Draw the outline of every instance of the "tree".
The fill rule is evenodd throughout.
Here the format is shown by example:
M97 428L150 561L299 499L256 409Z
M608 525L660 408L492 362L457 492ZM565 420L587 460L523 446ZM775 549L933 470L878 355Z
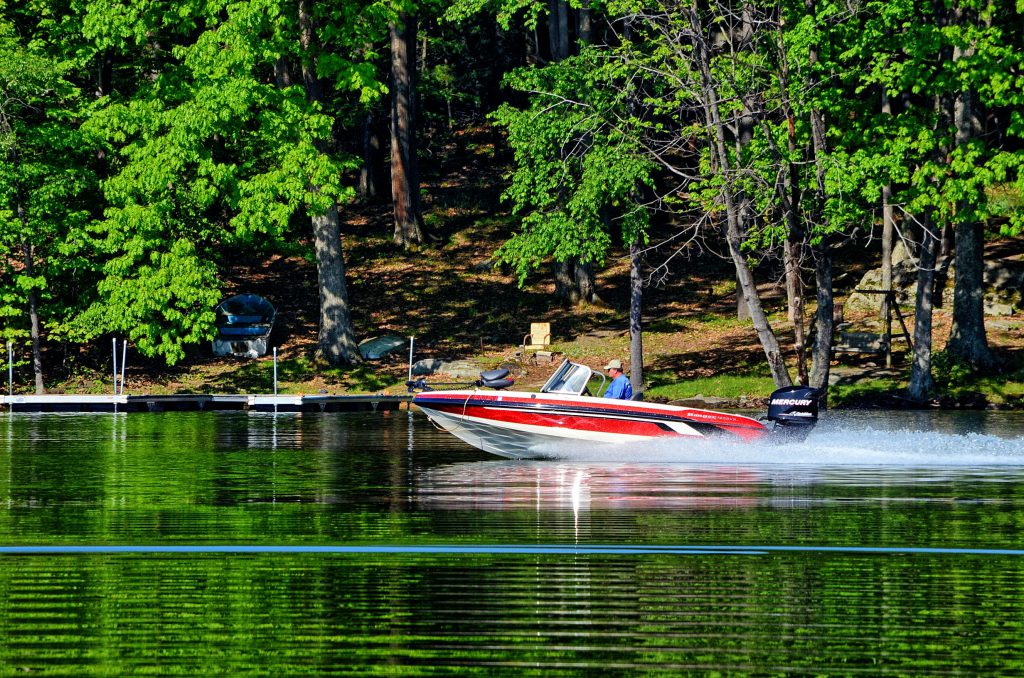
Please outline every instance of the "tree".
M849 71L857 73L861 89L876 88L889 102L889 111L859 127L860 165L883 170L876 180L867 172L863 195L873 197L875 183L890 187L888 204L904 206L904 224L923 223L915 329L915 356L911 378L911 398L925 400L931 385L931 295L925 291L934 283L933 241L954 225L957 243L953 330L947 350L957 359L981 368L993 365L985 336L983 313L983 236L985 223L994 213L987 196L999 184L1020 180L1019 126L1010 123L1021 103L1020 89L1008 85L1019 77L1021 57L1014 46L1019 43L1022 27L1016 7L1004 2L921 3L901 0L869 3L860 22ZM1008 234L1016 230L1012 213L1005 229ZM915 229L905 227L905 238Z
M547 71L550 84L566 71L561 62L568 60L580 67L588 67L585 61L572 61L572 57L586 46L591 37L589 12L570 12L570 3L563 0L534 1L525 3L497 2L498 21L507 30L515 19L538 36L540 28L547 29L547 49L542 49L539 37L532 58L545 66L534 70ZM509 262L530 260L529 270L537 267L545 252L550 255L554 278L554 296L563 303L574 305L601 302L597 292L595 266L602 263L606 244L602 237L590 253L572 245L561 247L556 254L552 243L542 244L535 240L529 254L517 254L514 249L526 241L513 239L518 245L503 247L498 257L510 256ZM556 163L563 163L566 168L572 167L587 152L572 144L556 147L540 141L537 147L560 156ZM482 9L484 4L475 0L463 0L448 9L448 18L463 20ZM530 86L519 78L534 67L529 67L513 72L506 81L517 89ZM588 94L584 92L568 91L561 87L559 94L574 100L587 100ZM511 107L502 107L495 118L503 125L509 125ZM522 165L517 171L520 185L528 183L532 170ZM528 133L510 136L510 144L532 144ZM533 208L507 193L514 203L514 211L524 212ZM543 111L545 116L559 114L560 108ZM574 190L567 183L561 187L568 193ZM524 223L524 233L532 230L534 226ZM572 37L575 31L578 49L574 49ZM587 29L580 30L580 22L587 22ZM571 242L578 242L578 234L572 234ZM540 99L545 99L546 92L537 92ZM533 115L543 110L535 107ZM517 153L517 163L523 158ZM524 132L529 128L524 124Z
M416 15L404 9L390 22L391 68L390 98L391 106L390 128L391 132L391 186L394 211L394 243L407 248L424 242L419 192L420 188L417 165L416 122L416 57L415 53L417 29Z
M818 40L810 39L808 47L807 75L808 87L814 99L809 108L810 130L813 163L815 170L811 222L817 233L811 237L815 264L815 278L817 293L816 326L817 330L812 350L813 356L810 385L820 390L822 403L827 402L827 396L834 328L834 318L831 234L826 214L827 189L826 184L826 164L829 154L824 115L818 103L822 83L817 69L820 61ZM815 0L805 0L805 8L816 24L820 26L820 19L817 15Z
M925 216L921 225L922 239L920 250L919 271L915 303L914 352L907 394L911 400L921 402L926 400L934 384L931 372L932 358L932 337L933 301L935 286L935 264L941 242L939 234L931 221L930 214Z
M60 337L76 304L74 296L64 296L67 286L63 279L76 270L86 279L91 268L81 248L91 216L84 199L95 183L87 161L88 145L78 131L80 101L78 90L64 77L69 66L42 49L47 45L40 35L31 48L21 43L12 23L0 17L0 252L3 256L3 269L0 278L0 315L7 319L2 335L11 342L29 338L36 393L45 392L42 341L46 331Z
M320 78L329 79L337 90L371 100L384 91L373 70L358 54L368 36L382 35L382 12L355 4L331 7L339 16L316 16L308 5L256 0L220 11L215 7L193 7L195 14L183 23L206 27L196 35L174 36L173 59L126 97L111 97L89 124L109 141L116 156L116 173L104 186L111 205L99 230L105 277L99 287L102 297L81 319L82 332L126 331L144 355L162 355L171 364L184 357L184 347L213 335L213 309L219 299L218 265L226 248L251 246L259 239L276 240L291 237L291 219L298 211L307 211L312 223L321 292L321 328L319 355L332 364L358 361L345 290L337 207L353 194L342 182L343 172L358 165L354 158L335 152L331 140L336 117L326 112L327 97L320 89ZM151 41L159 31L136 33L93 33L98 42L128 52L133 41ZM328 45L314 39L318 24L336 22L352 32L333 31ZM110 16L96 16L87 26L111 26ZM298 85L287 73L295 66L304 73ZM96 6L93 11L116 12L116 8Z
M361 361L350 314L337 201L339 197L335 178L325 177L327 188L316 180L311 181L308 190L307 209L311 218L316 255L320 298L320 322L317 357L332 365L353 364ZM322 111L326 101L318 74L319 46L315 32L314 18L311 12L311 0L298 0L299 42L301 46L302 72L307 101ZM312 143L321 159L331 163L329 139L325 137L313 137Z
M763 78L765 54L760 48L766 33L751 33L751 27L761 22L722 2L707 6L666 2L638 8L631 3L613 4L612 9L623 11L621 21L636 34L616 49L616 58L634 75L623 80L645 82L644 100L651 109L640 132L643 139L637 142L652 162L658 163L677 180L660 193L690 219L695 230L710 224L719 225L727 253L735 268L740 296L744 299L776 383L781 386L791 384L782 352L759 297L748 258L754 221L753 207L760 200L759 181L752 161L759 155L755 131L756 119L750 103L761 99L768 82Z
M515 269L521 281L550 258L569 267L602 265L615 236L621 233L626 247L644 238L649 222L649 211L638 200L638 188L650 185L653 166L628 130L632 123L627 114L629 91L619 82L615 64L601 58L597 51L585 48L580 53L542 68L524 68L510 75L509 82L519 90L534 93L526 110L505 104L495 115L495 119L509 130L508 142L515 155L516 168L504 197L512 201L514 213L522 215L522 229L500 248L495 256Z
M642 312L643 304L643 273L644 253L642 243L639 239L629 245L630 263L630 301L629 316L630 338L630 381L634 395L634 399L641 399L644 391L644 366Z
M989 17L989 26L980 25L978 14L994 11L994 3L963 0L953 3L952 27L960 34L952 38L955 144L951 167L958 176L962 196L956 201L955 228L955 244L956 276L954 285L953 324L946 351L953 356L983 371L995 367L995 360L988 346L984 323L984 225L980 220L983 215L985 181L979 177L975 162L986 154L985 144L975 143L976 131L981 125L979 108L986 102L979 97L984 86L988 92L999 95L997 89L987 87L988 82L976 82L977 75L969 73L977 67L978 56L988 66L993 58L1000 58L1006 47L1002 42L1001 31L993 32ZM967 169L960 163L969 163Z

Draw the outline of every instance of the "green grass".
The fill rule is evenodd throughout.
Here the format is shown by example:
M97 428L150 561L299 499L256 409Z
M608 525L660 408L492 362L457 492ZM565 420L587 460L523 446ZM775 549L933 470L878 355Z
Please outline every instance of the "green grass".
M955 396L972 393L978 393L984 396L986 401L995 405L1010 405L1021 406L1024 402L1024 376L1018 373L1013 375L985 376L974 377L948 389L948 395Z
M658 319L648 322L644 328L645 336L660 333L669 333L695 331L722 330L751 325L749 320L739 320L732 314L718 314L710 312L704 312L697 315L687 315Z
M996 187L990 188L986 191L990 207L995 215L1004 217L1020 211L1024 206L1024 201L1019 190L1010 184L1003 184Z
M646 391L647 395L653 398L663 398L671 400L690 398L699 395L725 398L754 397L758 398L767 397L775 389L773 380L769 377L755 374L723 375L685 380L669 384L653 386Z
M946 388L936 388L930 396L939 399L949 398L956 399L979 394L984 401L992 405L1007 405L1019 407L1024 403L1024 376L1018 373L1013 375L982 376L965 379L954 386ZM877 397L889 395L906 395L907 379L894 379L876 378L852 384L830 386L829 397L831 407L841 407L868 402Z
M850 384L837 384L829 387L829 401L830 407L842 407L846 405L861 403L885 395L898 394L905 394L907 384L905 380L895 379L877 378Z

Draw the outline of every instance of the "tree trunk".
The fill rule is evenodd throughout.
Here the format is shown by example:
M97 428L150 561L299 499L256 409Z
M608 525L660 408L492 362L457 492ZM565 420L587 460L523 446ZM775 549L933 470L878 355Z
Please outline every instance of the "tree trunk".
M555 262L554 266L555 288L555 297L563 303L573 305L588 303L597 303L599 298L596 292L596 280L592 265L588 263L582 263L574 257L562 262Z
M591 44L593 32L592 23L592 14L591 9L587 6L583 6L577 12L577 36L579 41L584 44Z
M817 309L815 323L817 329L812 349L812 367L809 377L809 385L821 391L820 405L825 406L827 402L827 393L829 385L830 367L834 329L834 303L832 285L833 280L831 247L826 236L821 243L811 248L815 258L815 277L817 288Z
M803 247L804 236L795 207L790 201L786 200L784 204L784 217L787 224L786 238L783 247L783 260L787 301L787 319L795 325L803 323L803 287L801 275L801 251ZM790 191L789 180L787 171L786 191Z
M783 182L780 198L783 220L786 225L786 238L783 245L783 258L787 299L787 319L793 324L798 380L800 384L807 385L809 380L807 369L804 289L801 270L806 234L800 220L800 202L799 171L794 159L797 153L795 118L788 94L789 82L789 72L785 49L781 48L784 39L779 34L776 45L779 68L781 102L787 125L787 147L788 155L784 158L770 134L766 135L783 171Z
M914 351L908 388L908 398L914 401L921 402L927 400L933 387L933 379L931 371L932 353L933 304L935 284L935 266L938 252L941 246L941 236L935 229L931 215L925 215L922 221L922 243L919 254L918 280L915 304Z
M834 307L831 245L824 213L827 194L825 183L825 159L827 148L824 120L820 109L812 108L810 112L810 127L815 169L815 193L811 217L812 228L819 229L818 244L812 247L815 260L815 274L817 289L816 335L812 351L812 368L809 380L811 386L820 390L820 407L826 407L834 329ZM812 45L809 51L809 70L808 81L809 89L816 90L820 84L814 71L818 58L817 45ZM816 12L814 0L805 0L805 6L809 15L814 16Z
M557 5L559 20L559 26L560 30L558 38L559 54L559 59L566 59L570 54L570 37L569 14L568 2L565 0L558 0Z
M643 259L642 248L640 242L634 242L630 247L630 369L630 381L635 399L640 401L643 397L644 378L643 371L642 311L643 290L642 269Z
M555 297L562 303L572 305L595 303L598 299L596 292L596 280L592 264L580 262L575 256L564 262L555 262ZM566 0L548 0L548 26L549 48L552 62L562 61L570 55L569 24L569 7Z
M548 5L549 14L548 19L549 49L552 62L560 61L568 57L570 53L568 6L567 0L549 0Z
M588 262L584 264L576 259L574 269L574 283L578 295L581 301L589 304L596 303L598 300L596 289L596 277L593 265Z
M948 257L952 255L954 250L954 231L951 221L943 225L941 239L939 254L940 257ZM939 300L941 303L941 298Z
M743 285L738 275L736 277L736 316L738 321L745 322L751 319L750 309Z
M337 207L333 205L326 214L312 217L318 272L320 299L320 325L318 339L317 358L335 366L361 362L350 314L340 233L339 217Z
M313 0L299 0L298 7L300 42L303 54L301 64L303 82L308 101L323 103L323 96L322 87L316 72L315 35L312 16L310 12L310 7ZM321 146L324 141L320 140Z
M945 351L982 371L992 369L996 362L988 346L984 322L984 226L971 217L961 216L955 227L955 271L952 329ZM957 95L954 104L954 121L956 128L956 146L961 147L969 144L974 135L974 94L969 90L961 90ZM953 56L954 63L970 59L975 51L973 45L965 48L956 44ZM966 201L961 201L957 208L960 216L971 212Z
M709 50L704 41L705 29L700 23L696 1L690 12L695 59L701 78L701 96L709 138L713 166L725 178L721 190L721 198L725 208L726 220L726 240L736 271L738 281L747 302L753 324L765 353L774 382L778 388L792 385L777 339L769 323L758 295L753 277L741 248L743 240L739 210L735 203L729 159L726 148L725 126L718 105L720 99L710 71Z
M45 394L41 348L41 326L39 316L39 299L37 289L32 285L28 289L27 297L30 325L30 334L33 370L36 394ZM23 198L23 191L20 181L15 179L16 210L23 232L27 235L31 232ZM30 279L34 278L34 266L33 247L27 240L22 243L23 253L24 275ZM8 152L13 161L16 176L20 175L21 169L21 159L16 147ZM1 115L0 122L3 126L3 131L9 131L10 127Z
M554 261L553 270L555 282L555 290L554 292L556 299L569 304L574 304L578 302L578 297L574 299L576 292L572 272L574 268L573 262L570 260L566 261Z
M291 73L287 60L280 58L274 62L274 72L275 86L279 89L283 89L293 84Z
M894 240L894 227L893 208L891 202L892 191L891 185L887 184L882 188L883 216L882 247L881 262L881 285L883 290L891 290L893 282L892 255ZM882 304L882 317L888 317L887 304Z
M419 195L419 184L416 163L417 146L415 132L415 97L416 65L414 52L416 41L416 20L413 15L403 14L390 27L391 49L391 158L392 196L394 210L394 229L393 242L406 248L424 242Z
M380 184L384 166L383 147L377 113L374 108L369 108L363 120L362 159L359 176L358 193L364 200L371 201L381 196L382 192Z
M326 213L321 215L311 215L317 264L320 305L320 324L316 357L332 365L351 364L361 361L350 316L337 206L332 204ZM303 51L302 75L307 97L312 102L323 102L322 89L316 74L315 38L308 0L299 0L300 43ZM327 153L328 144L325 140L313 140L320 153ZM310 186L310 192L315 193L319 191L319 186Z
M32 362L36 394L45 394L43 374L41 347L41 329L38 308L39 304L37 291L34 286L29 289L27 296L30 324L30 333L32 356ZM34 277L33 247L27 242L23 244L24 264L24 272L27 278ZM23 207L19 204L17 210L24 226L27 227L26 219Z
M955 228L955 273L953 307L953 321L950 336L945 349L948 353L981 370L991 370L995 365L995 359L988 346L984 323L984 295L983 225L976 222L962 222Z
M796 354L798 382L803 385L809 384L809 379L807 368L806 345L806 329L804 319L804 299L802 282L800 272L800 259L799 250L801 243L798 236L787 236L784 246L784 260L788 305L788 319L793 323L794 337L794 350Z
M742 167L745 151L752 141L755 121L751 111L749 97L744 97L742 111L736 119L736 127L735 146L737 166ZM748 232L754 221L753 207L750 198L743 189L737 189L734 198L737 207L740 220L740 231L744 233ZM737 320L745 321L750 319L749 307L742 287L737 279ZM749 25L745 22L740 35L735 38L741 41L749 29Z
M893 188L891 183L886 183L882 188L882 290L893 290L893 240L895 236L896 224L893 215L892 199L893 195ZM892 312L889 307L889 297L883 294L882 301L882 319L886 326L886 336L890 335L892 330ZM882 94L882 112L888 116L892 115L892 104L889 99L889 95L883 89ZM892 350L886 350L886 368L892 368Z

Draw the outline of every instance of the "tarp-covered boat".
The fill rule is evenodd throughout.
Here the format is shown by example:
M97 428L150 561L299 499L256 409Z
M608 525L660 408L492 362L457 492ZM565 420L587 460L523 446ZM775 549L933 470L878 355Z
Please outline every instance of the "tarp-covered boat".
M216 309L216 321L218 332L213 342L213 351L215 355L226 356L230 355L234 356L256 358L266 354L276 314L274 306L264 298L255 294L240 294L224 300Z

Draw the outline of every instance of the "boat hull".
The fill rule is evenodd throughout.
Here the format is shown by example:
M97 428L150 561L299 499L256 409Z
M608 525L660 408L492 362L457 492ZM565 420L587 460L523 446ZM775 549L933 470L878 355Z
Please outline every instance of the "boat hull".
M463 390L417 393L413 402L437 425L475 447L489 453L510 458L545 458L553 455L553 451L566 446L614 445L663 438L698 439L719 436L731 437L740 440L760 439L768 430L760 421L739 415L666 405L569 395Z

